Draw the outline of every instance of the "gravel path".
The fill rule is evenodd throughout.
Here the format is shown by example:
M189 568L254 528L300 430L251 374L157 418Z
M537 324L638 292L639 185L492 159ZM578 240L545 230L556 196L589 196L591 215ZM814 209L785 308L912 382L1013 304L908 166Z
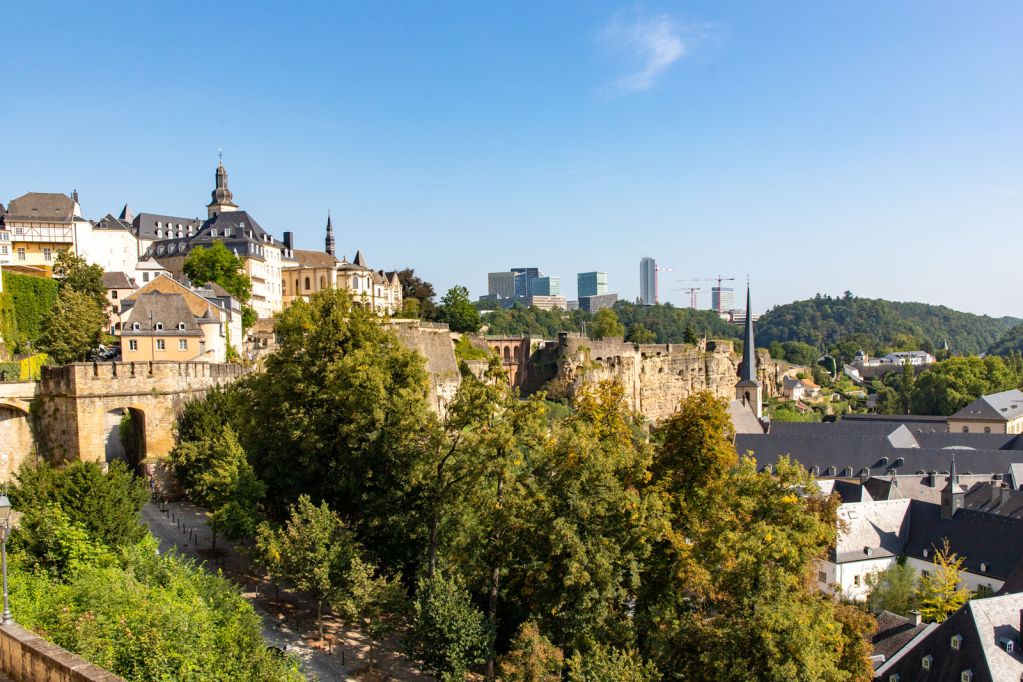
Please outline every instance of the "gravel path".
M419 671L391 646L375 646L375 669L372 677L367 673L369 640L356 630L346 629L335 617L325 616L326 641L320 643L315 620L315 604L310 604L300 596L283 589L279 592L253 570L246 556L239 554L231 544L218 537L216 551L211 551L212 535L207 525L205 511L188 503L165 503L163 511L155 504L146 504L143 510L143 519L159 542L161 553L176 548L179 553L199 560L210 572L219 570L243 588L242 596L250 602L263 620L262 635L267 644L285 650L301 659L304 673L309 680L429 680L433 678Z

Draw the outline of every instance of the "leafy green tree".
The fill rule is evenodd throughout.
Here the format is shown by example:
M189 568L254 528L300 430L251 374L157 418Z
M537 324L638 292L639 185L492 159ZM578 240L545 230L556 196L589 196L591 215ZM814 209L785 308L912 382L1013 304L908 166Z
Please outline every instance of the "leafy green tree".
M53 308L43 319L41 336L38 342L39 349L46 353L54 363L61 365L84 359L89 351L98 346L102 337L102 331L107 319L104 310L92 295L64 287L60 292Z
M626 340L638 344L651 344L656 342L656 334L648 329L641 323L635 323L629 327Z
M429 320L437 319L437 308L435 300L436 293L433 285L415 275L414 269L408 268L398 271L397 276L402 285L403 307L403 314Z
M97 543L115 548L122 547L139 542L148 534L141 522L141 510L148 497L144 481L133 475L122 462L111 462L106 473L97 463L76 461L57 468L45 463L37 465L27 464L19 468L16 484L10 493L13 506L19 510L44 509L56 504L67 516L70 523L82 526Z
M27 564L39 570L49 572L57 578L63 580L71 578L83 568L101 562L112 563L113 559L105 545L96 541L82 523L72 521L59 505L52 504L42 507L32 506L21 515L18 532L14 536L13 551L25 553Z
M348 575L358 551L354 535L337 514L330 510L325 502L316 507L307 495L302 495L291 508L289 518L283 528L275 529L265 522L260 525L257 537L257 556L275 582L290 581L300 590L312 593L317 601L317 622L321 640L323 636L322 608L324 603L338 600L337 594L348 582Z
M588 326L588 331L590 338L595 339L620 337L624 336L625 328L619 320L613 309L609 308L603 308L594 315L593 320Z
M265 486L256 476L232 428L225 425L220 435L211 444L211 455L206 462L206 468L200 473L193 490L197 502L209 509L209 522L213 535L213 546L215 547L217 532L222 531L230 540L253 536L262 513L261 502L265 492Z
M53 267L53 276L60 280L61 289L69 289L92 297L103 310L108 306L107 292L102 280L104 272L101 266L94 264L90 265L83 257L68 250L59 250L55 259Z
M941 548L935 548L934 559L935 569L928 575L921 575L915 596L922 616L927 622L941 622L954 613L970 599L971 593L968 589L960 587L960 571L965 558L957 556L951 549L947 537Z
M656 682L662 678L653 663L644 661L637 651L631 649L623 650L598 644L585 654L577 651L568 661L568 682Z
M500 678L506 682L561 682L564 665L564 656L562 651L543 635L535 622L527 621L521 627L508 652L502 659L500 665Z
M244 265L242 259L233 253L220 241L215 241L211 247L207 248L199 246L190 251L183 264L183 271L187 278L197 285L213 282L218 284L242 304L242 327L248 329L256 322L256 311L248 305L252 292L252 281L244 271Z
M398 577L381 574L376 567L356 554L344 576L343 588L335 591L331 601L332 606L349 620L358 623L370 637L369 652L369 672L373 670L375 642L403 627L407 608L405 591Z
M324 501L351 523L377 563L403 572L422 558L424 545L422 460L430 452L437 417L428 410L427 377L422 356L407 347L369 311L353 306L343 290L316 293L309 302L297 301L277 317L278 350L267 359L265 372L248 379L240 391L235 427L258 477L266 483L271 513L284 513L283 505L303 494Z
M683 338L684 343L695 345L699 344L699 338L696 333L693 327L687 326L684 333Z
M1006 390L1016 387L1020 380L1009 368L1000 356L988 356L984 358L972 357L954 357L935 364L915 379L911 400L911 407L914 414L950 415L982 395Z
M487 658L491 643L491 633L487 625L485 616L472 602L471 596L460 580L437 571L432 578L421 579L418 586L409 638L415 655L426 664L427 671L446 681L461 682L471 667L483 663Z
M819 494L805 468L781 458L771 470L758 471L756 462L744 456L736 465L730 426L724 402L705 395L687 399L658 435L662 442L655 455L649 485L654 548L644 576L637 604L637 618L645 655L671 680L748 679L753 670L759 679L842 680L870 675L871 665L863 653L863 621L848 618L829 597L816 591L810 579L819 559L835 544L837 499Z
M438 311L438 319L443 322L447 322L452 331L474 333L478 332L482 324L479 310L470 302L468 289L459 285L449 289L442 299L442 303Z
M884 610L907 616L917 607L917 578L916 571L903 560L880 572L868 575L866 582L870 589L868 603L872 612L877 613Z

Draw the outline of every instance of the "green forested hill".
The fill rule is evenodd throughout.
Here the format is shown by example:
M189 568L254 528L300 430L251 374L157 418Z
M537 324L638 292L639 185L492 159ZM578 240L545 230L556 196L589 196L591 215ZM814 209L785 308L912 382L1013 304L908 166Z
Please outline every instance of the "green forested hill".
M974 354L984 352L1021 320L1014 318L995 318L956 311L944 306L860 298L848 294L840 298L818 295L814 298L777 306L761 317L757 325L757 344L768 345L772 342L799 341L839 351L844 357L859 347L874 355L896 350L921 348L927 350L938 348L947 340L951 351L957 354Z
M988 349L988 353L1006 356L1013 352L1023 352L1023 324L1017 324L1005 332L997 342L996 342Z

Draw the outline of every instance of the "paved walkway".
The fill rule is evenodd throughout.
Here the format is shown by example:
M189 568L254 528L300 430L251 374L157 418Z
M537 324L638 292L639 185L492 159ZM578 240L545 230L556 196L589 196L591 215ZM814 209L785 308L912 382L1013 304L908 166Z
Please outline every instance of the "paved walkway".
M176 548L178 552L203 562L208 571L220 570L242 588L242 596L251 602L263 621L263 637L269 646L274 646L300 657L306 677L311 680L429 680L433 678L419 671L391 645L374 646L374 673L368 674L368 654L370 640L357 630L347 628L332 615L324 617L327 638L320 643L315 618L315 605L287 590L278 591L252 568L249 558L224 539L218 537L216 551L212 549L212 534L207 525L205 511L188 503L167 503L163 512L157 505L147 504L143 510L143 518L160 544L161 553Z

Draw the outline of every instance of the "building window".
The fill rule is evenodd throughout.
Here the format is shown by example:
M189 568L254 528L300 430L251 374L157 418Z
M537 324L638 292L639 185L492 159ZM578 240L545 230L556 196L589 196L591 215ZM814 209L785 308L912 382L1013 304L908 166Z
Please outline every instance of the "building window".
M154 329L158 331L162 331L164 328L164 326L162 322L158 322L154 324Z
M989 426L985 426L984 429L984 433L991 433L991 427Z
M964 425L962 428L962 432L965 433L969 433L969 429L968 425Z
M136 331L140 330L140 323L136 322L132 322L132 331Z
M8 246L4 245L0 247L0 255L9 255L9 250Z
M217 237L217 230L215 229L211 229L210 236L213 237Z
M129 350L132 351L137 351L138 349L138 344L137 340L129 340L128 345Z
M897 673L893 673L888 678L889 682L900 682L900 675Z
M186 326L184 322L179 322L177 325L177 329L180 330L185 330Z
M827 573L823 571L819 571L818 576L818 580L822 583L826 583L827 581Z
M930 670L933 662L933 655L928 655L923 657L921 661L921 665L922 669L926 670Z
M860 587L861 583L861 579L860 575L854 575L853 578L853 586L856 587Z
M116 300L118 297L118 292L115 290L111 290L110 295L112 300Z
M178 344L179 350L183 350L181 351L187 350L188 346L187 340L185 339L179 339L179 343Z
M165 350L165 340L163 339L157 339L156 342L156 350L161 351Z
M951 637L950 642L951 649L958 651L961 649L962 640L962 636L957 634Z
M306 291L309 291L311 286L311 282L309 277L305 277L304 282Z
M961 673L961 682L972 682L974 676L972 670L966 670Z
M931 574L932 573L928 570L925 569L921 570L921 576L926 578L930 576Z
M52 252L51 248L45 247L44 246L43 251L44 261L48 261L52 260Z
M26 260L25 248L18 247L17 252L17 256L18 260L22 261Z

